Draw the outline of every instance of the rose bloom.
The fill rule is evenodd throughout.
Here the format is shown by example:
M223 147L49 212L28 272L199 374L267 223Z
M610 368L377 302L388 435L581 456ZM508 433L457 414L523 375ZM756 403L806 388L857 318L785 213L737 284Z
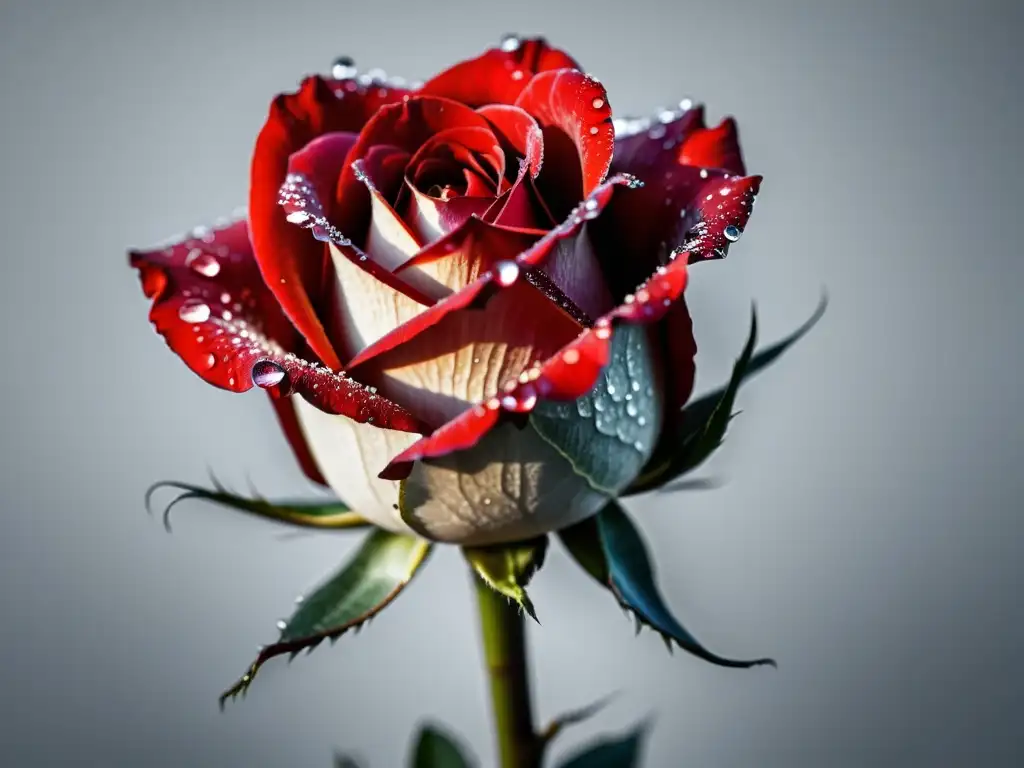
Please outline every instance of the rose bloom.
M308 77L296 92L275 97L253 153L247 216L197 229L171 245L130 255L153 304L149 319L190 369L212 385L238 393L258 385L269 392L285 433L308 476L329 486L351 508L381 528L464 545L518 541L558 530L587 518L642 477L649 488L663 457L683 440L682 411L693 385L695 344L683 296L689 264L723 256L746 226L761 178L745 175L733 120L708 128L699 107L664 110L653 120L614 120L605 87L565 53L538 39L507 38L500 46L446 70L417 88L356 73L350 62L339 61L330 77Z

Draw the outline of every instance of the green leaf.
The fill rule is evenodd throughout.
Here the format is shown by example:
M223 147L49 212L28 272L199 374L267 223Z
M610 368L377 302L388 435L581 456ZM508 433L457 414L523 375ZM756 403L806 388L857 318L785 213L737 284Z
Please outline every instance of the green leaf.
M430 552L431 544L421 539L377 529L368 535L348 563L304 600L292 616L280 625L281 634L277 642L263 648L245 674L219 698L222 708L226 700L246 691L264 663L270 659L283 654L297 655L301 650L311 650L327 639L333 641L350 629L357 628L376 615L394 599L417 572Z
M259 517L303 527L330 529L343 529L369 526L367 521L340 501L332 500L305 502L269 502L260 498L250 499L230 493L217 483L212 490L174 481L165 481L151 486L146 493L145 500L147 511L152 512L152 497L156 491L166 488L172 488L182 492L164 508L163 519L165 528L170 531L170 513L180 503L192 498L210 502L249 513Z
M490 587L516 603L538 623L536 612L525 590L533 576L542 567L549 539L545 536L531 540L510 544L470 547L463 547L463 554L478 576Z
M772 659L734 660L714 654L703 646L670 612L656 586L654 570L641 535L617 501L612 501L597 515L560 532L560 537L573 557L593 578L610 590L623 608L633 614L639 626L646 625L661 634L670 650L673 641L686 651L714 664L727 667L744 668L760 665L776 666Z
M569 461L577 474L585 478L593 489L614 497L639 474L653 451L662 420L662 404L655 388L657 374L646 329L640 325L622 324L615 327L608 363L590 392L574 401L540 400L531 413L529 421L537 433Z
M580 723L590 718L607 705L611 697L609 696L581 708L564 713L550 722L538 736L542 755L554 739L566 728Z
M645 724L619 738L606 737L588 746L560 764L559 768L633 768L640 764L647 729Z
M444 732L435 726L424 726L421 730L414 750L412 764L412 768L469 768L472 764L464 755L463 750L452 736Z
M733 407L740 385L747 379L765 369L814 327L824 314L828 304L827 296L823 295L814 313L801 327L780 341L756 353L757 324L756 313L752 310L750 333L744 349L734 365L732 376L726 387L710 393L688 404L683 411L684 425L697 425L676 444L662 444L637 478L621 496L629 496L659 488L701 465L722 443L729 423L734 416Z

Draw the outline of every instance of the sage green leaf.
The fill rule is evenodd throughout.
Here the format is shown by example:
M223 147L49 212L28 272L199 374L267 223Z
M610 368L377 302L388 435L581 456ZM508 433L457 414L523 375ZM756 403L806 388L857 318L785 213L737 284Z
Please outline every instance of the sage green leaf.
M215 489L209 489L173 481L165 481L151 486L147 491L145 499L147 511L152 511L151 503L154 492L166 488L172 488L181 492L164 508L163 519L165 528L170 531L170 513L181 502L192 499L210 502L252 514L258 517L303 527L329 529L343 529L370 526L367 521L340 501L330 500L303 502L270 502L259 498L251 499L232 494L215 482Z
M544 536L524 542L463 548L463 554L475 572L488 586L516 603L539 624L534 607L525 590L533 576L542 567L548 544L548 538Z
M734 660L710 652L671 614L656 585L654 570L641 535L617 501L612 501L596 516L564 530L558 534L575 560L596 580L611 591L622 607L633 615L639 625L649 626L662 636L670 650L672 641L693 655L720 666L738 668L776 664L772 659Z
M647 728L645 724L618 738L610 737L603 738L588 746L560 764L559 768L633 768L640 764Z
M575 472L585 478L592 488L608 496L618 495L640 472L653 452L662 420L662 400L656 387L657 373L646 328L640 325L622 324L615 327L608 361L590 392L574 401L539 400L528 420L537 432L570 462Z
M289 619L279 624L281 634L276 642L263 648L243 676L219 698L222 708L226 700L246 691L265 662L284 653L293 657L303 650L312 650L326 639L335 640L350 629L357 628L376 615L394 599L417 572L430 552L431 544L421 539L377 529L367 536L354 555L337 573L318 587L300 603L299 607Z
M469 768L473 764L464 755L463 750L452 735L447 734L435 726L424 726L421 730L413 752L412 768Z
M727 385L691 402L684 408L683 416L687 431L681 441L676 444L662 443L639 476L621 496L629 496L659 488L701 465L722 443L729 423L734 416L733 407L740 385L747 379L765 369L814 327L824 314L828 304L827 294L823 296L812 316L793 333L776 343L756 353L757 323L756 312L752 311L750 332L745 347L734 365L732 376Z

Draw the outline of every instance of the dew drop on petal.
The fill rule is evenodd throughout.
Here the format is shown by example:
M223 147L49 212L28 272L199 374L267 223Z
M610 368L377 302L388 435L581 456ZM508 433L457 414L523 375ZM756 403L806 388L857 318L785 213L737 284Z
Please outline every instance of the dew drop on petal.
M599 132L599 128L596 126L592 126L589 131L591 135L595 135Z
M212 255L197 248L190 251L185 260L185 264L199 274L211 278L215 277L220 272L221 266L218 260Z
M602 98L595 98L592 102L592 106L596 109L600 109L604 106L605 102Z
M521 41L518 35L512 34L506 34L501 37L500 46L501 50L507 52L513 52L519 49L521 45Z
M701 169L699 174L700 178L704 179L708 178L708 173L707 169Z
M519 273L519 267L514 261L501 261L496 266L496 273L497 279L500 285L507 287L511 285L518 279Z
M187 323L201 323L207 321L210 316L210 307L201 301L191 300L182 304L178 312L180 319Z
M735 242L739 240L742 234L742 230L738 227L734 225L728 225L723 229L723 234L726 239L731 242Z
M297 210L291 212L286 215L286 220L290 223L302 225L310 218L310 214L301 210Z
M253 383L262 388L271 388L281 383L286 378L286 372L282 367L273 361L265 360L261 360L254 364L252 370Z
M204 359L204 364L206 369L208 370L213 368L216 362L216 357L212 354L208 354Z
M332 77L337 80L348 79L356 76L357 70L354 60L348 56L340 56L334 60L331 70Z

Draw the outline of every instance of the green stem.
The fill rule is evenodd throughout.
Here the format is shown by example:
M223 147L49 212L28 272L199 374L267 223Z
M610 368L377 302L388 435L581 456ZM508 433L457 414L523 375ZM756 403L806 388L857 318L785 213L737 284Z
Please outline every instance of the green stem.
M528 675L528 666L523 619L517 607L474 575L476 588L485 661L490 684L493 715L501 768L538 768L540 757L540 740L534 729Z

